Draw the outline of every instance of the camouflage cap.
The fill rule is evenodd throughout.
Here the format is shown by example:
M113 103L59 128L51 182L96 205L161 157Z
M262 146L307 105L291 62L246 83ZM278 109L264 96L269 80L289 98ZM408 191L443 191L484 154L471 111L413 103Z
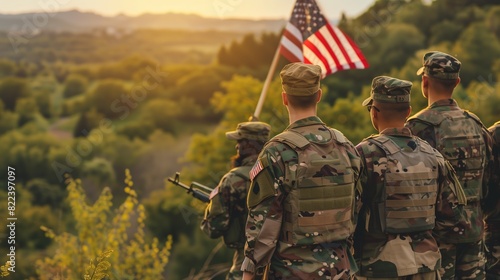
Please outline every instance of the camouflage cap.
M320 87L321 73L321 67L317 65L306 64L299 62L293 63L287 65L281 70L280 75L282 83L283 91L290 95L299 96L307 96L312 95L318 91Z
M271 126L266 123L262 122L255 121L253 122L247 122L239 123L235 131L226 132L226 138L233 140L239 140L244 139L266 141L269 139Z
M425 74L432 77L440 79L456 79L459 77L459 73L461 66L461 62L454 57L448 54L441 52L435 51L426 53L423 57L423 66L417 71L417 75Z
M365 106L373 104L373 100L384 103L410 103L410 94L412 83L408 81L394 78L386 76L376 76L372 81L372 88L371 92L370 97L363 101L362 105Z

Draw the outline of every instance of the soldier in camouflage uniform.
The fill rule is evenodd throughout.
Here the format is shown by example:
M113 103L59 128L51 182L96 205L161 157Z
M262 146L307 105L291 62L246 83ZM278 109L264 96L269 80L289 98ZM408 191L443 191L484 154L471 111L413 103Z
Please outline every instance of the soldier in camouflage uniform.
M486 279L489 280L500 280L500 120L488 129L492 135L494 146L493 144L494 166L490 183L491 185L490 191L485 199L485 223L486 221L485 243L487 248Z
M210 202L205 211L204 219L201 224L201 229L212 238L217 238L222 236L227 247L235 249L232 265L226 279L242 279L241 265L244 257L243 250L245 242L245 228L247 215L246 198L250 183L249 176L249 172L256 160L258 155L265 143L269 139L270 131L270 126L262 122L246 122L238 124L236 131L231 131L226 133L226 138L237 141L236 149L238 154L232 159L234 168L224 175L220 182L210 195Z
M487 130L476 115L460 108L457 103L452 97L453 91L460 81L459 72L461 65L460 61L451 55L440 52L434 51L425 54L423 58L423 66L418 70L417 75L422 75L422 93L428 100L428 107L419 112L407 121L406 126L412 130L413 134L425 140L440 152L453 165L467 198L466 212L471 222L471 230L465 231L458 240L452 240L446 236L438 238L442 259L442 279L484 279L485 275L484 268L485 263L483 238L484 234L483 212L481 208L481 201L487 189L491 165L491 138Z
M385 76L373 78L371 96L361 104L368 107L373 126L381 133L367 138L356 146L365 166L367 175L362 182L362 205L354 238L355 255L360 270L357 274L358 279L423 279L428 280L439 279L439 269L442 262L437 242L432 233L433 228L440 236L453 236L457 239L469 226L463 207L466 200L465 195L451 166L440 153L423 140L413 135L409 129L403 126L411 111L410 98L411 82Z
M290 126L267 143L250 173L252 181L248 197L249 214L246 227L247 241L245 248L245 259L243 263L244 279L260 278L266 272L268 279L351 279L357 269L352 253L352 236L355 225L355 201L356 189L359 185L360 160L353 144L339 131L328 127L316 116L317 105L321 97L320 83L321 71L319 66L300 63L293 63L285 66L280 73L283 88L282 99L289 113Z

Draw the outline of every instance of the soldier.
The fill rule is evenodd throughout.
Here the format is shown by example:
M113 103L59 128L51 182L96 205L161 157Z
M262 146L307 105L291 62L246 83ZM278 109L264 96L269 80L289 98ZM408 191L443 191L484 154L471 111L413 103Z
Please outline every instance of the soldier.
M433 51L425 54L423 58L423 66L418 70L417 75L422 75L421 92L428 100L428 107L407 120L406 126L412 130L413 134L425 140L438 150L453 165L467 198L466 212L471 222L471 229L460 233L458 236L453 235L438 237L442 259L442 279L484 279L484 249L483 238L484 232L483 213L481 207L481 200L483 196L483 191L488 185L491 154L491 138L486 129L477 116L459 107L457 103L452 97L453 91L460 81L459 74L461 64L459 60L449 54Z
M243 250L245 242L245 228L247 215L246 198L250 183L249 176L249 172L256 160L258 155L265 143L269 138L271 128L268 124L261 122L245 122L238 124L236 131L226 132L226 138L237 141L236 149L237 153L232 160L232 164L234 168L224 175L220 182L210 195L210 202L205 211L204 219L201 224L201 229L211 238L217 238L222 236L227 247L235 249L232 265L226 279L242 279L241 265L244 257Z
M441 258L437 242L432 233L433 228L442 236L458 231L463 231L469 226L463 208L465 201L465 195L451 166L436 149L432 148L428 143L413 135L409 129L403 126L411 111L410 98L411 82L385 76L373 78L371 96L361 104L368 108L373 126L380 134L370 136L359 143L356 147L366 168L366 180L362 181L362 205L354 237L355 255L360 270L357 275L357 279L429 279L439 279L439 271Z
M288 111L290 125L280 134L270 140L263 149L250 174L252 181L247 201L249 209L246 231L247 241L245 248L245 259L243 263L244 279L251 279L262 276L268 265L267 279L350 279L357 270L352 254L352 234L354 230L355 189L359 184L360 160L354 146L340 131L328 127L316 116L317 104L320 100L322 92L320 88L321 70L320 66L301 63L293 63L285 66L280 73L283 91L282 100Z
M500 279L500 120L488 129L492 135L493 141L494 170L492 173L492 177L490 182L491 186L490 191L485 199L485 220L486 224L485 241L487 250L486 277L487 280L496 280Z

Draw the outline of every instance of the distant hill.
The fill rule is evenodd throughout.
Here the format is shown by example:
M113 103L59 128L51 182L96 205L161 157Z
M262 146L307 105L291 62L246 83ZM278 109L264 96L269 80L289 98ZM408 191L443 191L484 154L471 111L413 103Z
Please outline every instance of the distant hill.
M280 31L286 25L286 19L257 20L241 19L228 19L208 18L192 14L165 13L163 14L144 14L137 16L118 15L113 17L109 17L90 12L84 12L77 10L70 10L49 14L44 12L34 13L10 14L0 14L0 31L12 31L24 33L44 31L64 31L77 32L88 31L96 29L109 28L127 30L131 30L143 28L174 29L198 30L209 30L255 32L267 31L272 32Z

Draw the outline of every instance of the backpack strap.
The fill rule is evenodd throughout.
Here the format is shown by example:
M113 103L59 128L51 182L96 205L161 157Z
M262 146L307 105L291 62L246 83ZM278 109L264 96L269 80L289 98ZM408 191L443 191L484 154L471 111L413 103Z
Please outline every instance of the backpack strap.
M336 129L330 128L330 130L333 134L333 137L339 142L344 144L345 143L350 143L350 142L344 135L344 134Z
M381 134L377 135L377 137L370 137L366 140L373 144L374 144L386 152L386 154L387 154L391 155L401 151L401 148L393 142L390 138L385 135Z
M239 166L241 167L236 167L230 170L230 172L231 172L237 176L245 180L245 181L249 181L249 173L252 167L253 166Z
M287 144L288 145L294 149L297 148L302 149L311 143L304 136L297 132L291 130L287 130L272 138L270 141L275 141Z

